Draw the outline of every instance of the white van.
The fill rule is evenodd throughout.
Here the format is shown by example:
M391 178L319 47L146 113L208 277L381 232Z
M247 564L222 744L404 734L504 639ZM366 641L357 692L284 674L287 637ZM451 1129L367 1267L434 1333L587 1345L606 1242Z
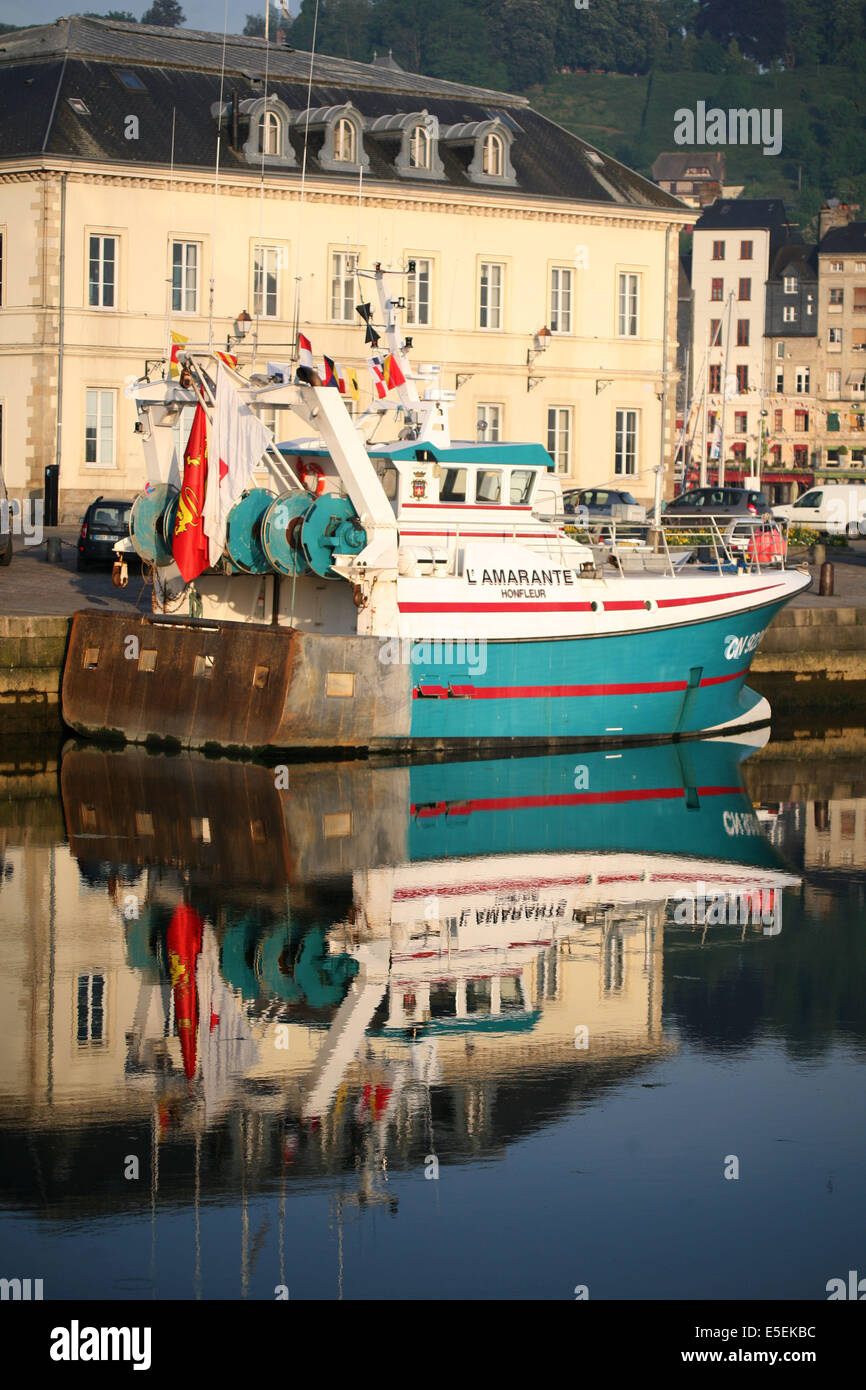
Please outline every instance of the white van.
M843 534L853 537L866 534L866 484L822 484L811 489L793 503L774 507L772 512L776 518L788 520L792 525L804 526L819 532L830 534Z

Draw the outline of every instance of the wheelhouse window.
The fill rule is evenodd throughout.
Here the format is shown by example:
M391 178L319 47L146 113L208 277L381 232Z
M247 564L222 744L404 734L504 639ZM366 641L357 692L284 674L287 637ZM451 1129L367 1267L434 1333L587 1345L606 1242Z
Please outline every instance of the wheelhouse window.
M482 157L482 170L484 174L493 177L502 177L504 165L504 154L502 137L494 132L490 132L484 137Z
M91 235L89 239L89 253L88 264L89 276L88 299L89 307L108 308L116 308L116 290L118 239L113 236Z
M497 330L502 329L503 311L504 264L499 263L482 263L480 277L479 316L479 328Z
M476 437L479 442L499 442L501 438L502 417L503 409L501 403L491 403L483 402L478 404L478 410L476 422Z
M638 438L638 411L627 409L616 410L615 449L615 474L620 475L634 475L637 470Z
M550 315L550 328L552 333L568 334L572 333L572 316L573 270L565 267L554 267L551 272Z
M464 503L466 498L467 472L466 468L450 468L446 470L440 486L439 501L445 503Z
M530 469L512 469L510 479L510 489L509 496L511 505L528 505L532 494L536 470Z
M331 258L331 319L336 322L352 322L354 318L354 306L355 294L354 287L357 258L356 253L346 252L333 252Z
M97 467L115 467L115 437L116 391L112 389L87 389L86 394L85 446L85 464Z
M637 337L639 330L639 302L640 280L639 273L619 273L618 312L618 336Z
M199 277L200 247L196 242L177 241L172 243L172 312L194 314L198 313Z
M340 162L357 163L357 132L353 121L343 117L337 121L334 134L334 159Z
M557 473L568 474L571 470L572 426L572 407L555 406L548 409L547 440L547 450L556 465Z
M502 474L500 470L490 470L482 469L477 472L476 479L476 503L487 505L496 505L501 502L502 490Z
M414 270L410 269L407 276L406 301L406 323L415 326L428 326L431 321L431 290L432 268L430 259L416 258L414 262Z

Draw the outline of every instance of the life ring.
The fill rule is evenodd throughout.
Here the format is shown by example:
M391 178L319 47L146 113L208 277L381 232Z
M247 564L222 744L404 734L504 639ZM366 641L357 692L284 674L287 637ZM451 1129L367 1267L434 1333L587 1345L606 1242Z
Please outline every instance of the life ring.
M308 461L304 466L302 477L305 488L318 498L325 490L326 479L322 468L314 462Z

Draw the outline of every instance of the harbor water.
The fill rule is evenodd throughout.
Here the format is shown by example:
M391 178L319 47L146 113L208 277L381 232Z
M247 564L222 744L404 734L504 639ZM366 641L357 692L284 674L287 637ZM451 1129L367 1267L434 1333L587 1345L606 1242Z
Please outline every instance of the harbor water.
M16 738L4 747L0 801L0 1141L3 1177L0 1228L5 1273L41 1281L44 1299L826 1299L832 1281L866 1269L863 1082L866 1059L866 785L863 728L782 730L762 749L721 742L459 762L366 761L255 763Z

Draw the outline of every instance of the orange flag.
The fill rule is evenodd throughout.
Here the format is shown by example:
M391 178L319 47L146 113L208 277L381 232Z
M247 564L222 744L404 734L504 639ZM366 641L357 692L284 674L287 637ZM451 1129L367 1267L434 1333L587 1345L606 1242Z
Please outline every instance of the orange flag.
M203 519L207 472L207 442L206 417L202 405L198 403L185 450L183 480L177 511L172 544L173 555L183 578L187 583L199 576L209 565L208 542L204 532Z

